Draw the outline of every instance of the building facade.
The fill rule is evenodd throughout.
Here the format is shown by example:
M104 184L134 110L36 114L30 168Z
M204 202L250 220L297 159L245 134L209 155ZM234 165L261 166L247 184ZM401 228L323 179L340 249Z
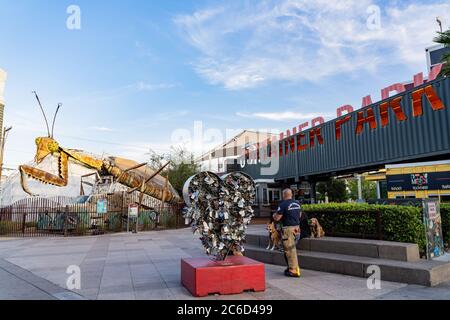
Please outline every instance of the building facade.
M256 179L271 179L283 186L302 185L306 182L311 183L311 195L315 194L314 184L332 177L363 173L385 169L386 165L448 160L450 156L450 78L443 77L414 87L345 115L307 130L297 132L295 135L286 135L273 145L261 147L262 151L245 159L245 165L240 169ZM265 157L269 157L273 160L270 165L276 164L275 174L267 175L263 174L263 168L269 166L261 161Z
M240 171L245 164L242 160L246 158L254 149L255 145L262 144L273 136L266 132L253 131L249 130L245 130L240 133L228 141L205 153L200 157L196 159L196 163L200 166L202 171L209 171L221 175L236 171ZM270 216L271 208L281 200L282 185L271 178L266 179L258 177L255 181L257 189L256 217L261 217Z

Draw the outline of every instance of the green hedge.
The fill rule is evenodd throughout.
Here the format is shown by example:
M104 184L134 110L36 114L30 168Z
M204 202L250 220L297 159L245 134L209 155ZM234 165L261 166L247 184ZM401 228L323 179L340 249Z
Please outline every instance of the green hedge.
M441 207L442 224L444 241L447 249L447 251L450 247L450 204L442 204Z
M422 213L420 208L403 206L391 206L360 204L346 204L329 203L331 204L304 205L303 208L310 218L317 217L325 231L331 230L335 233L349 234L350 233L377 234L375 215L357 214L358 211L381 211L382 215L383 235L384 240L389 241L412 243L418 244L420 249L424 252L426 248L425 230L422 220ZM328 211L335 211L340 214L332 214Z

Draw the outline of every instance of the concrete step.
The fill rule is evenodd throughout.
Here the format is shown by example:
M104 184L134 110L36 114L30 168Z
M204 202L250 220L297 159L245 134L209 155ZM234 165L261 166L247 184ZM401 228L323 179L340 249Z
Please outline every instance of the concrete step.
M409 262L358 256L324 252L308 251L299 251L299 261L301 268L325 272L341 274L365 278L370 276L367 272L369 266L376 266L380 267L381 273L381 280L388 281L426 286L435 286L450 281L450 263L444 262L422 260L414 262ZM286 266L283 252L271 251L252 245L246 245L246 256L253 259L264 263L278 265Z
M415 244L403 243L386 241L346 238L336 238L326 237L319 239L304 239L299 242L298 249L305 251L331 253L354 256L393 260L399 261L414 262L420 261L419 247ZM269 240L268 233L259 230L250 232L246 235L247 244L261 248L267 248Z

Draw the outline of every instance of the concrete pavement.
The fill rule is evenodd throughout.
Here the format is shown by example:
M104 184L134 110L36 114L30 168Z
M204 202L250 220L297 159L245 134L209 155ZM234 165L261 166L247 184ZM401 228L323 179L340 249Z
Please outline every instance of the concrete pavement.
M205 257L200 242L188 229L132 234L113 234L93 237L18 239L0 241L0 299L81 299L106 300L125 299L129 300L142 299L194 299L180 283L180 259L187 257ZM421 287L383 281L381 290L369 290L365 279L305 270L301 279L290 279L283 276L284 267L267 265L267 290L263 293L246 293L235 296L212 296L203 299L235 299L246 300L269 299L333 300L338 299L362 300L383 299L450 299L450 283L433 288ZM81 271L81 290L67 290L67 281L70 274L66 273L69 266L78 266Z

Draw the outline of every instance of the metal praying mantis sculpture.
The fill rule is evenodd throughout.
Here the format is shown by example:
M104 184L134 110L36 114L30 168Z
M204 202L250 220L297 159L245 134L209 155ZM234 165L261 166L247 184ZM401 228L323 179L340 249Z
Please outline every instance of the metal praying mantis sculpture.
M141 198L144 194L165 202L174 203L179 202L180 197L165 177L165 183L155 184L155 178L164 179L159 174L169 165L167 164L157 171L147 175L147 168L144 173L136 172L136 170L147 165L147 163L137 164L130 168L126 168L117 164L122 159L111 157L102 159L74 150L61 147L53 137L54 128L57 115L62 104L58 104L53 120L51 131L50 130L46 116L38 95L34 92L36 98L45 120L48 136L46 137L40 137L36 139L37 150L35 158L36 163L40 164L47 156L52 155L58 158L58 174L53 174L31 166L25 165L18 166L21 176L21 185L24 191L30 195L35 196L29 189L27 183L27 177L37 180L43 183L59 187L63 187L67 186L69 177L68 173L69 163L69 158L87 167L95 170L101 175L109 175L114 177L115 181L130 188L129 193L136 191L141 192Z

